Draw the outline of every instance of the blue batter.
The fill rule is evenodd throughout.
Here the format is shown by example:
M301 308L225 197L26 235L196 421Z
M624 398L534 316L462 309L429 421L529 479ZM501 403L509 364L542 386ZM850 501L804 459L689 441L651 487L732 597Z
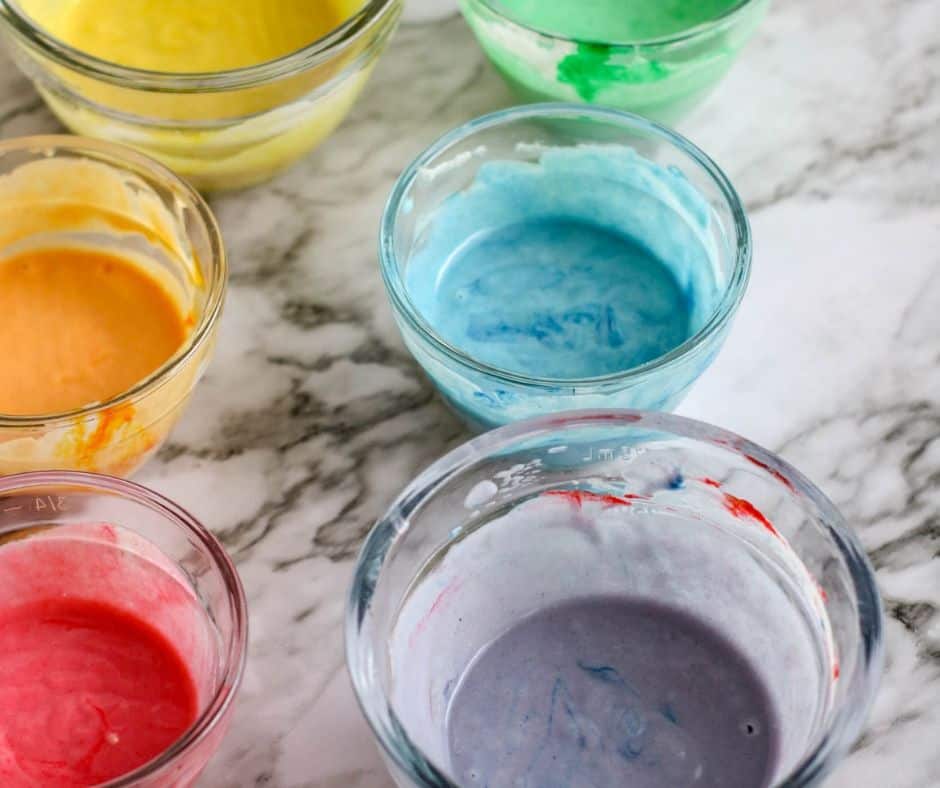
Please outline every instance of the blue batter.
M666 266L632 239L580 221L543 219L501 227L481 235L455 252L436 280L436 292L426 315L443 337L474 357L497 367L538 377L575 378L611 374L642 364L671 350L690 336L690 318L687 298Z
M696 333L714 312L722 286L707 202L677 169L660 167L625 146L594 146L544 149L537 163L499 160L482 165L472 186L446 200L419 230L419 238L406 271L406 289L419 312L443 339L476 360L512 373L559 380L590 378L623 372L668 353Z

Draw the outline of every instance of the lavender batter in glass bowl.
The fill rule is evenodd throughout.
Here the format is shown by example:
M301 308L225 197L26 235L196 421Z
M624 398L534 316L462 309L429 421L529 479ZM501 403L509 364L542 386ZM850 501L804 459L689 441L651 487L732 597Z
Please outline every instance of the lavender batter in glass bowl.
M629 411L563 413L498 429L462 446L421 474L377 524L363 548L352 587L347 622L347 659L359 701L400 787L581 788L628 785L632 788L775 788L816 785L853 744L877 687L882 655L881 605L870 567L854 537L830 502L794 468L738 436L676 416Z

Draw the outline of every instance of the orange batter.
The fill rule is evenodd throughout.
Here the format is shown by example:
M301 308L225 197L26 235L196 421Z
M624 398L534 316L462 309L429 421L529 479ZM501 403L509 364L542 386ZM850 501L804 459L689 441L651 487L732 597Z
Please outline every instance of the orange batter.
M156 279L133 262L103 251L69 248L25 251L0 263L0 347L4 353L0 367L0 415L38 415L64 412L108 399L127 390L160 367L180 348L187 334L186 323L173 297Z

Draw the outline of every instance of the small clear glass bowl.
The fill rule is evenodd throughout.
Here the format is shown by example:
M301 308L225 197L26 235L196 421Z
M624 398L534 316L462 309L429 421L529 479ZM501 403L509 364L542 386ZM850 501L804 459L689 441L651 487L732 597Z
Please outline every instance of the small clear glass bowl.
M779 754L771 783L779 788L817 785L855 742L877 689L883 659L883 621L874 574L856 538L831 502L793 467L755 444L719 428L667 414L626 411L592 411L554 415L500 428L468 442L434 463L409 485L368 535L358 560L348 602L346 626L347 662L357 697L394 778L401 787L459 788L451 767L446 726L448 692L478 652L524 616L574 597L623 595L650 600L691 613L719 631L746 656L768 688L780 724ZM583 509L614 507L623 515L612 521L580 516ZM537 517L507 517L534 503L542 506Z
M726 74L766 13L770 0L742 0L725 14L713 20L675 34L647 40L600 41L564 36L562 32L534 29L500 8L500 0L460 0L461 11L491 62L521 99L529 101L584 101L628 110L665 123L674 123L701 102Z
M642 118L616 110L568 104L545 104L518 107L483 116L445 135L424 152L402 173L388 200L380 230L380 265L392 308L406 346L456 413L473 429L486 429L548 412L592 408L674 409L719 352L748 285L752 254L750 227L742 203L727 177L707 155L682 136ZM667 353L638 366L604 376L582 379L533 377L496 367L473 357L439 335L411 298L406 283L408 268L424 242L437 210L456 194L466 191L486 164L493 161L538 162L545 151L575 148L591 145L629 147L659 172L667 172L696 191L704 203L707 243L717 250L711 264L719 292L712 312L690 338ZM570 175L574 189L583 188L580 176ZM672 217L675 205L665 206Z
M329 34L298 51L272 61L230 71L176 74L126 67L86 54L44 31L14 0L0 0L0 27L5 33L15 60L59 119L75 133L130 145L161 161L202 190L220 190L244 187L268 179L313 149L335 130L355 102L395 28L401 12L401 0L367 0L361 10Z
M80 472L54 471L12 475L0 478L0 547L17 540L66 541L86 550L91 548L124 554L131 559L115 562L116 572L147 565L149 583L123 582L120 576L110 579L114 586L110 604L138 615L145 610L152 615L148 622L185 653L180 654L192 672L199 704L198 716L188 730L162 754L132 772L105 783L102 788L189 788L219 747L227 729L244 670L247 651L247 603L238 573L219 541L185 510L157 493L125 480ZM170 592L166 584L181 584L193 606L178 604L168 613L160 615L160 594ZM62 593L80 599L90 591L82 585L101 579L96 576L64 577ZM42 580L47 585L56 581L52 572ZM0 582L0 597L7 586Z
M161 446L180 416L211 357L226 290L227 265L220 231L207 204L191 187L167 169L136 151L106 142L67 136L39 136L0 141L0 257L28 247L86 246L142 260L168 283L184 314L189 333L178 351L151 375L115 397L66 412L23 416L0 414L0 474L47 469L71 469L128 476Z

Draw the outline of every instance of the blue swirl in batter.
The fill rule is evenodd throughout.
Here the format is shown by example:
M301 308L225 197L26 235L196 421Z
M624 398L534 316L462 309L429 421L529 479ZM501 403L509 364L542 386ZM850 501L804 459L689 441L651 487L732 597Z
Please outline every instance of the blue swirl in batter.
M599 377L629 370L668 353L700 330L714 310L723 288L708 203L677 169L660 167L625 146L591 146L544 149L538 162L494 161L482 165L471 187L448 198L427 221L406 270L406 287L414 305L444 340L480 362L520 375L565 380Z

